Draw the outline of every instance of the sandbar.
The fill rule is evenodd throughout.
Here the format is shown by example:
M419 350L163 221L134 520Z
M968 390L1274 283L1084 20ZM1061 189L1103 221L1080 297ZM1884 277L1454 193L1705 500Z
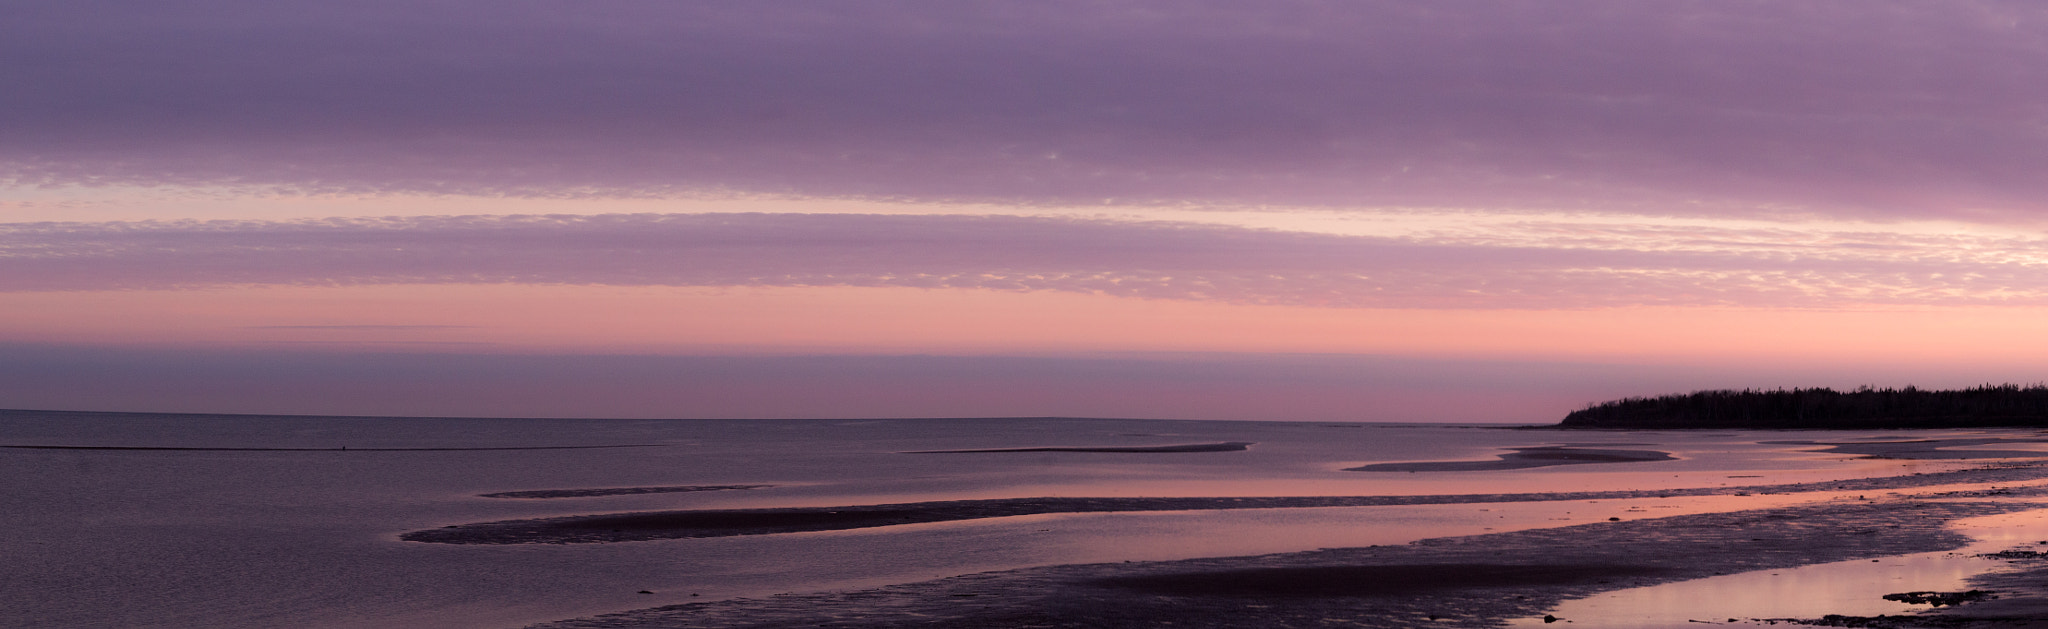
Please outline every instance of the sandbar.
M1677 459L1667 452L1651 450L1600 449L1565 446L1512 447L1513 452L1498 455L1498 459L1489 461L1437 461L1385 463L1348 468L1344 471L1393 472L1441 472L1510 470L1565 465L1664 461Z
M1620 499L1848 490L1869 490L1960 483L2008 481L2048 476L2048 469L2027 464L1936 473L1808 483L1654 490L1432 495L1158 498L1137 497L1041 497L813 507L660 511L579 515L459 524L404 533L399 537L405 541L452 544L554 544L607 543L827 531L1040 514L1342 507Z

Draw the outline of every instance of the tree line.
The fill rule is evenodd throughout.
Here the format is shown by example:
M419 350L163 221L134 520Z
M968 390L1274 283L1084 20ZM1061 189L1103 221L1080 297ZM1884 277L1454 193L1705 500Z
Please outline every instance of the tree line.
M1559 427L1570 428L1795 428L1807 429L1988 427L2001 426L2048 426L2048 385L1990 384L1958 390L1930 390L1913 387L1876 389L1866 386L1844 392L1826 388L1758 390L1708 390L1651 397L1632 397L1589 405L1567 415Z

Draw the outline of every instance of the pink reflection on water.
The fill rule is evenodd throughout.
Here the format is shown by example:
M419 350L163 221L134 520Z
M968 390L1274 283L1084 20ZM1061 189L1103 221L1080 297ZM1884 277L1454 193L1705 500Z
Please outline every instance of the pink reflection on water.
M1871 560L1853 560L1774 570L1758 571L1617 591L1563 603L1548 613L1578 626L1642 629L1682 628L1702 622L1726 623L1731 617L1748 625L1759 619L1817 618L1830 614L1861 616L1908 614L1930 608L1881 598L1886 594L1915 591L1953 592L1971 589L1968 578L2003 569L2004 563L1975 556L2023 546L2031 547L2048 538L2048 508L1958 520L1950 526L1971 536L1975 541L1960 550L1910 554ZM1511 619L1510 626L1542 626L1541 618ZM1952 486L1927 489L1943 492L1957 488Z
M1720 496L1658 499L1241 510L1030 516L1039 524L1037 533L1053 537L1061 554L1089 557L1086 561L1138 561L1247 555L1378 545L1399 545L1430 538L1453 537L1606 522L1611 518L1633 520L1744 509L1770 508L1845 498L1837 494L1764 496Z
M1298 496L1399 496L1533 494L1571 492L1644 491L1814 483L1970 469L1981 466L1982 461L1918 461L1873 459L1857 460L1819 469L1743 470L1713 469L1679 470L1638 467L1634 464L1606 464L1489 472L1403 473L1347 473L1317 477L1220 478L1216 477L1163 478L1132 474L1121 468L1107 468L1070 482L1023 484L931 493L869 493L836 495L841 501L827 504L814 497L795 504L764 494L733 494L704 498L747 502L747 506L834 506L861 504L1038 497L1275 497ZM1806 496L1833 495L1810 491Z

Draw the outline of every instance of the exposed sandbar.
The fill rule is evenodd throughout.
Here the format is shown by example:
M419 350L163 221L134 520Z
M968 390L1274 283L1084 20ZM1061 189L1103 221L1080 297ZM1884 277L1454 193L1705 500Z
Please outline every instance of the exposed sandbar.
M1398 472L1496 471L1565 465L1640 462L1677 460L1667 452L1647 450L1600 449L1562 446L1513 447L1514 452L1501 454L1494 461L1441 461L1385 463L1349 468L1345 471Z
M1543 564L1477 563L1448 565L1440 564L1336 565L1231 569L1102 578L1094 584L1165 596L1191 596L1266 599L1288 599L1417 595L1467 587L1524 587L1597 582L1623 576L1654 576L1671 572L1667 567L1620 564Z
M1214 443L1149 446L1112 446L1034 447L908 451L907 454L997 453L1056 452L1101 453L1191 453L1244 451L1256 442L1220 442Z
M714 491L744 490L771 487L773 485L694 485L690 486L664 486L541 490L499 492L478 495L487 498L522 499L552 499L670 493L680 493Z
M548 544L601 543L825 531L1039 514L1339 507L1553 501L1776 493L1836 490L1870 490L1969 482L2006 482L2048 476L2048 467L2009 466L1997 468L1811 483L1661 490L1388 496L1124 498L1047 497L814 507L664 511L584 515L474 523L409 532L399 536L406 541L455 544Z

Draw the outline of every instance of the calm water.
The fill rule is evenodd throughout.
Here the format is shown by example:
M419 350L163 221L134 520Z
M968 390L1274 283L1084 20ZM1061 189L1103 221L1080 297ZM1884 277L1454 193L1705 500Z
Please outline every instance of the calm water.
M1638 489L1779 483L1953 469L1961 462L1866 461L1768 441L1899 438L1902 433L1709 433L1512 431L1470 426L1060 419L707 421L337 418L217 416L62 416L0 413L0 445L130 446L216 448L352 448L348 451L50 450L0 448L0 528L0 625L31 627L157 626L502 627L688 601L885 584L1036 565L1282 552L1701 511L1787 504L1814 496L1033 516L820 533L589 545L459 546L401 542L402 532L464 522L651 509L816 506L972 498L1052 496L1238 496L1431 494ZM1342 469L1377 462L1491 459L1505 448L1564 444L1664 450L1680 460L1453 473L1361 473ZM482 499L478 494L518 490L724 484L773 484L756 490L539 500ZM1256 442L1241 452L905 454L912 450L1062 446L1146 446L1226 441ZM368 448L449 448L646 445L647 447L557 450L364 451Z
M2036 510L1959 520L1953 527L1973 537L1971 545L1952 551L1908 554L1872 560L1864 559L1727 575L1610 592L1563 603L1549 613L1576 627L1624 629L1690 629L1702 623L1774 626L1772 619L1816 618L1829 614L1864 616L1908 614L1929 610L1929 605L1886 600L1883 594L1922 591L1951 592L1970 590L1969 577L2006 568L2001 561L1978 555L2020 548L2032 550L2048 539L2048 510ZM1530 627L1554 625L1535 617L1513 619L1509 626Z

